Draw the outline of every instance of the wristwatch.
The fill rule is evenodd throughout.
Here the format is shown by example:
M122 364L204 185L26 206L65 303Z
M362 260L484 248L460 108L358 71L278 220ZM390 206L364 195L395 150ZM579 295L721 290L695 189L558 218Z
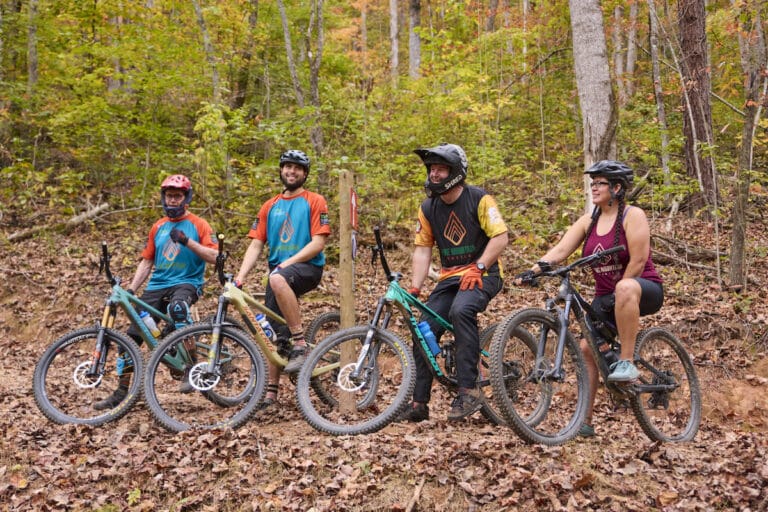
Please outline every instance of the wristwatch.
M486 271L486 265L481 262L477 262L476 264L476 268L482 272Z

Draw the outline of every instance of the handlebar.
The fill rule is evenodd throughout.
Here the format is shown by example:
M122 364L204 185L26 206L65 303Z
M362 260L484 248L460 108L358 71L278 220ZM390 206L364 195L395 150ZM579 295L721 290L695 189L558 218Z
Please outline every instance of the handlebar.
M103 270L111 286L113 286L118 283L117 279L112 273L110 268L110 264L111 256L108 250L106 241L102 241L101 248L102 246L102 253L99 264L99 272L100 274Z
M619 245L605 250L594 253L588 256L583 257L575 261L569 265L541 271L541 272L531 275L527 281L534 286L536 285L536 279L540 277L564 277L570 273L575 268L591 265L595 261L612 254L623 251L627 248L623 245Z
M232 275L228 275L224 273L224 264L228 256L226 252L224 252L224 234L220 233L217 235L218 243L218 254L216 258L215 271L218 276L221 285L224 285L228 280L232 278Z
M386 275L388 281L391 282L397 278L391 272L386 259L384 252L384 248L382 240L379 226L374 226L374 233L376 242L376 246L373 248L372 255L372 261L371 259L372 265L376 258L377 253L378 253L381 264Z

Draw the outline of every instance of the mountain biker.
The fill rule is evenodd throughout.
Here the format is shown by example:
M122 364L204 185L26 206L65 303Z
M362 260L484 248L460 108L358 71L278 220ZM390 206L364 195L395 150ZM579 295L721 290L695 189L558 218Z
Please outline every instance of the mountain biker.
M585 173L591 177L591 195L595 207L592 213L583 215L568 229L562 239L529 270L516 277L515 284L529 284L531 275L565 260L583 243L582 252L584 256L623 244L628 249L612 255L591 268L595 279L595 296L592 305L596 313L617 326L621 350L619 361L611 365L612 373L606 378L612 382L630 382L640 375L632 362L636 337L639 329L639 317L655 313L661 308L664 298L662 281L653 264L651 257L649 225L644 210L625 204L626 196L632 185L634 177L632 169L623 163L611 160L603 160L592 165ZM586 341L582 339L581 346L588 374L590 389L586 420L578 434L584 437L594 436L595 432L591 422L598 381L597 367Z
M411 294L418 296L428 274L432 256L432 248L436 245L440 254L441 269L437 284L426 301L428 307L451 322L455 330L457 379L459 388L448 415L450 421L460 420L479 410L483 404L483 393L476 385L480 352L477 315L486 309L489 302L502 288L502 268L498 259L508 242L508 232L494 198L482 189L465 184L468 166L466 154L460 146L453 144L441 144L435 147L414 150L426 167L427 175L425 186L427 197L420 206L415 236L415 247L412 258ZM417 374L412 404L401 419L416 422L428 419L433 377L427 362L416 345L418 341L414 339L414 352ZM432 330L438 340L445 330L429 321Z
M321 281L325 259L323 251L330 229L327 203L323 196L305 189L304 185L310 171L310 160L304 152L297 150L288 150L281 155L279 161L280 179L284 188L281 193L266 201L262 206L248 234L252 241L246 252L235 282L240 287L248 272L255 266L265 244L269 246L268 264L269 275L264 305L285 318L287 325L274 326L279 346L287 344L289 337L293 346L288 355L289 360L283 371L288 374L298 372L306 357L307 350L298 298L317 287ZM280 368L270 364L267 394L260 408L265 408L276 403L279 386Z
M190 306L196 302L201 294L206 263L214 263L217 255L217 246L214 233L207 221L188 211L192 196L192 185L188 177L176 173L164 179L160 188L160 197L165 216L155 222L149 231L148 240L141 254L141 259L131 283L125 290L134 294L150 275L150 279L141 297L142 301L161 311L166 310L174 322L174 326L167 326L167 331L190 323ZM118 356L119 385L113 394L93 405L96 410L112 409L126 397L133 369L130 363L124 361ZM137 327L131 324L127 332L139 345L143 341ZM192 389L185 374L180 391L189 393Z

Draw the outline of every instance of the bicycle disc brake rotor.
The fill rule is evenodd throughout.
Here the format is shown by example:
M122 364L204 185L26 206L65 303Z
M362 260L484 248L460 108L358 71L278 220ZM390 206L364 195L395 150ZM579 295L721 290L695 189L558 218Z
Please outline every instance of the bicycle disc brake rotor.
M207 371L208 362L201 362L191 368L189 374L189 381L193 388L199 391L208 391L217 385L220 380L220 376Z
M351 374L355 371L357 366L356 363L349 363L340 369L337 379L337 383L342 390L349 392L357 391L363 387L366 383L365 379L354 380L350 378Z
M83 388L93 388L99 385L102 380L102 374L94 375L89 372L92 364L90 361L86 361L79 364L75 369L73 373L73 380L78 387Z

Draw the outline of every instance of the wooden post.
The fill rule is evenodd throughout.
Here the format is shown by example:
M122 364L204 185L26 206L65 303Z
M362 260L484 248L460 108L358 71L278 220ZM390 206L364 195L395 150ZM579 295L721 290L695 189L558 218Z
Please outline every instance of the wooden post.
M352 195L354 182L352 173L347 170L342 170L339 174L339 202L340 206L339 229L340 250L339 254L340 310L340 317L341 329L351 327L355 324L354 281L353 236L355 235L352 224ZM347 343L342 346L341 355L341 367L354 362L357 356L357 349L353 343ZM343 393L340 397L340 412L352 413L355 409L355 399L353 393Z

